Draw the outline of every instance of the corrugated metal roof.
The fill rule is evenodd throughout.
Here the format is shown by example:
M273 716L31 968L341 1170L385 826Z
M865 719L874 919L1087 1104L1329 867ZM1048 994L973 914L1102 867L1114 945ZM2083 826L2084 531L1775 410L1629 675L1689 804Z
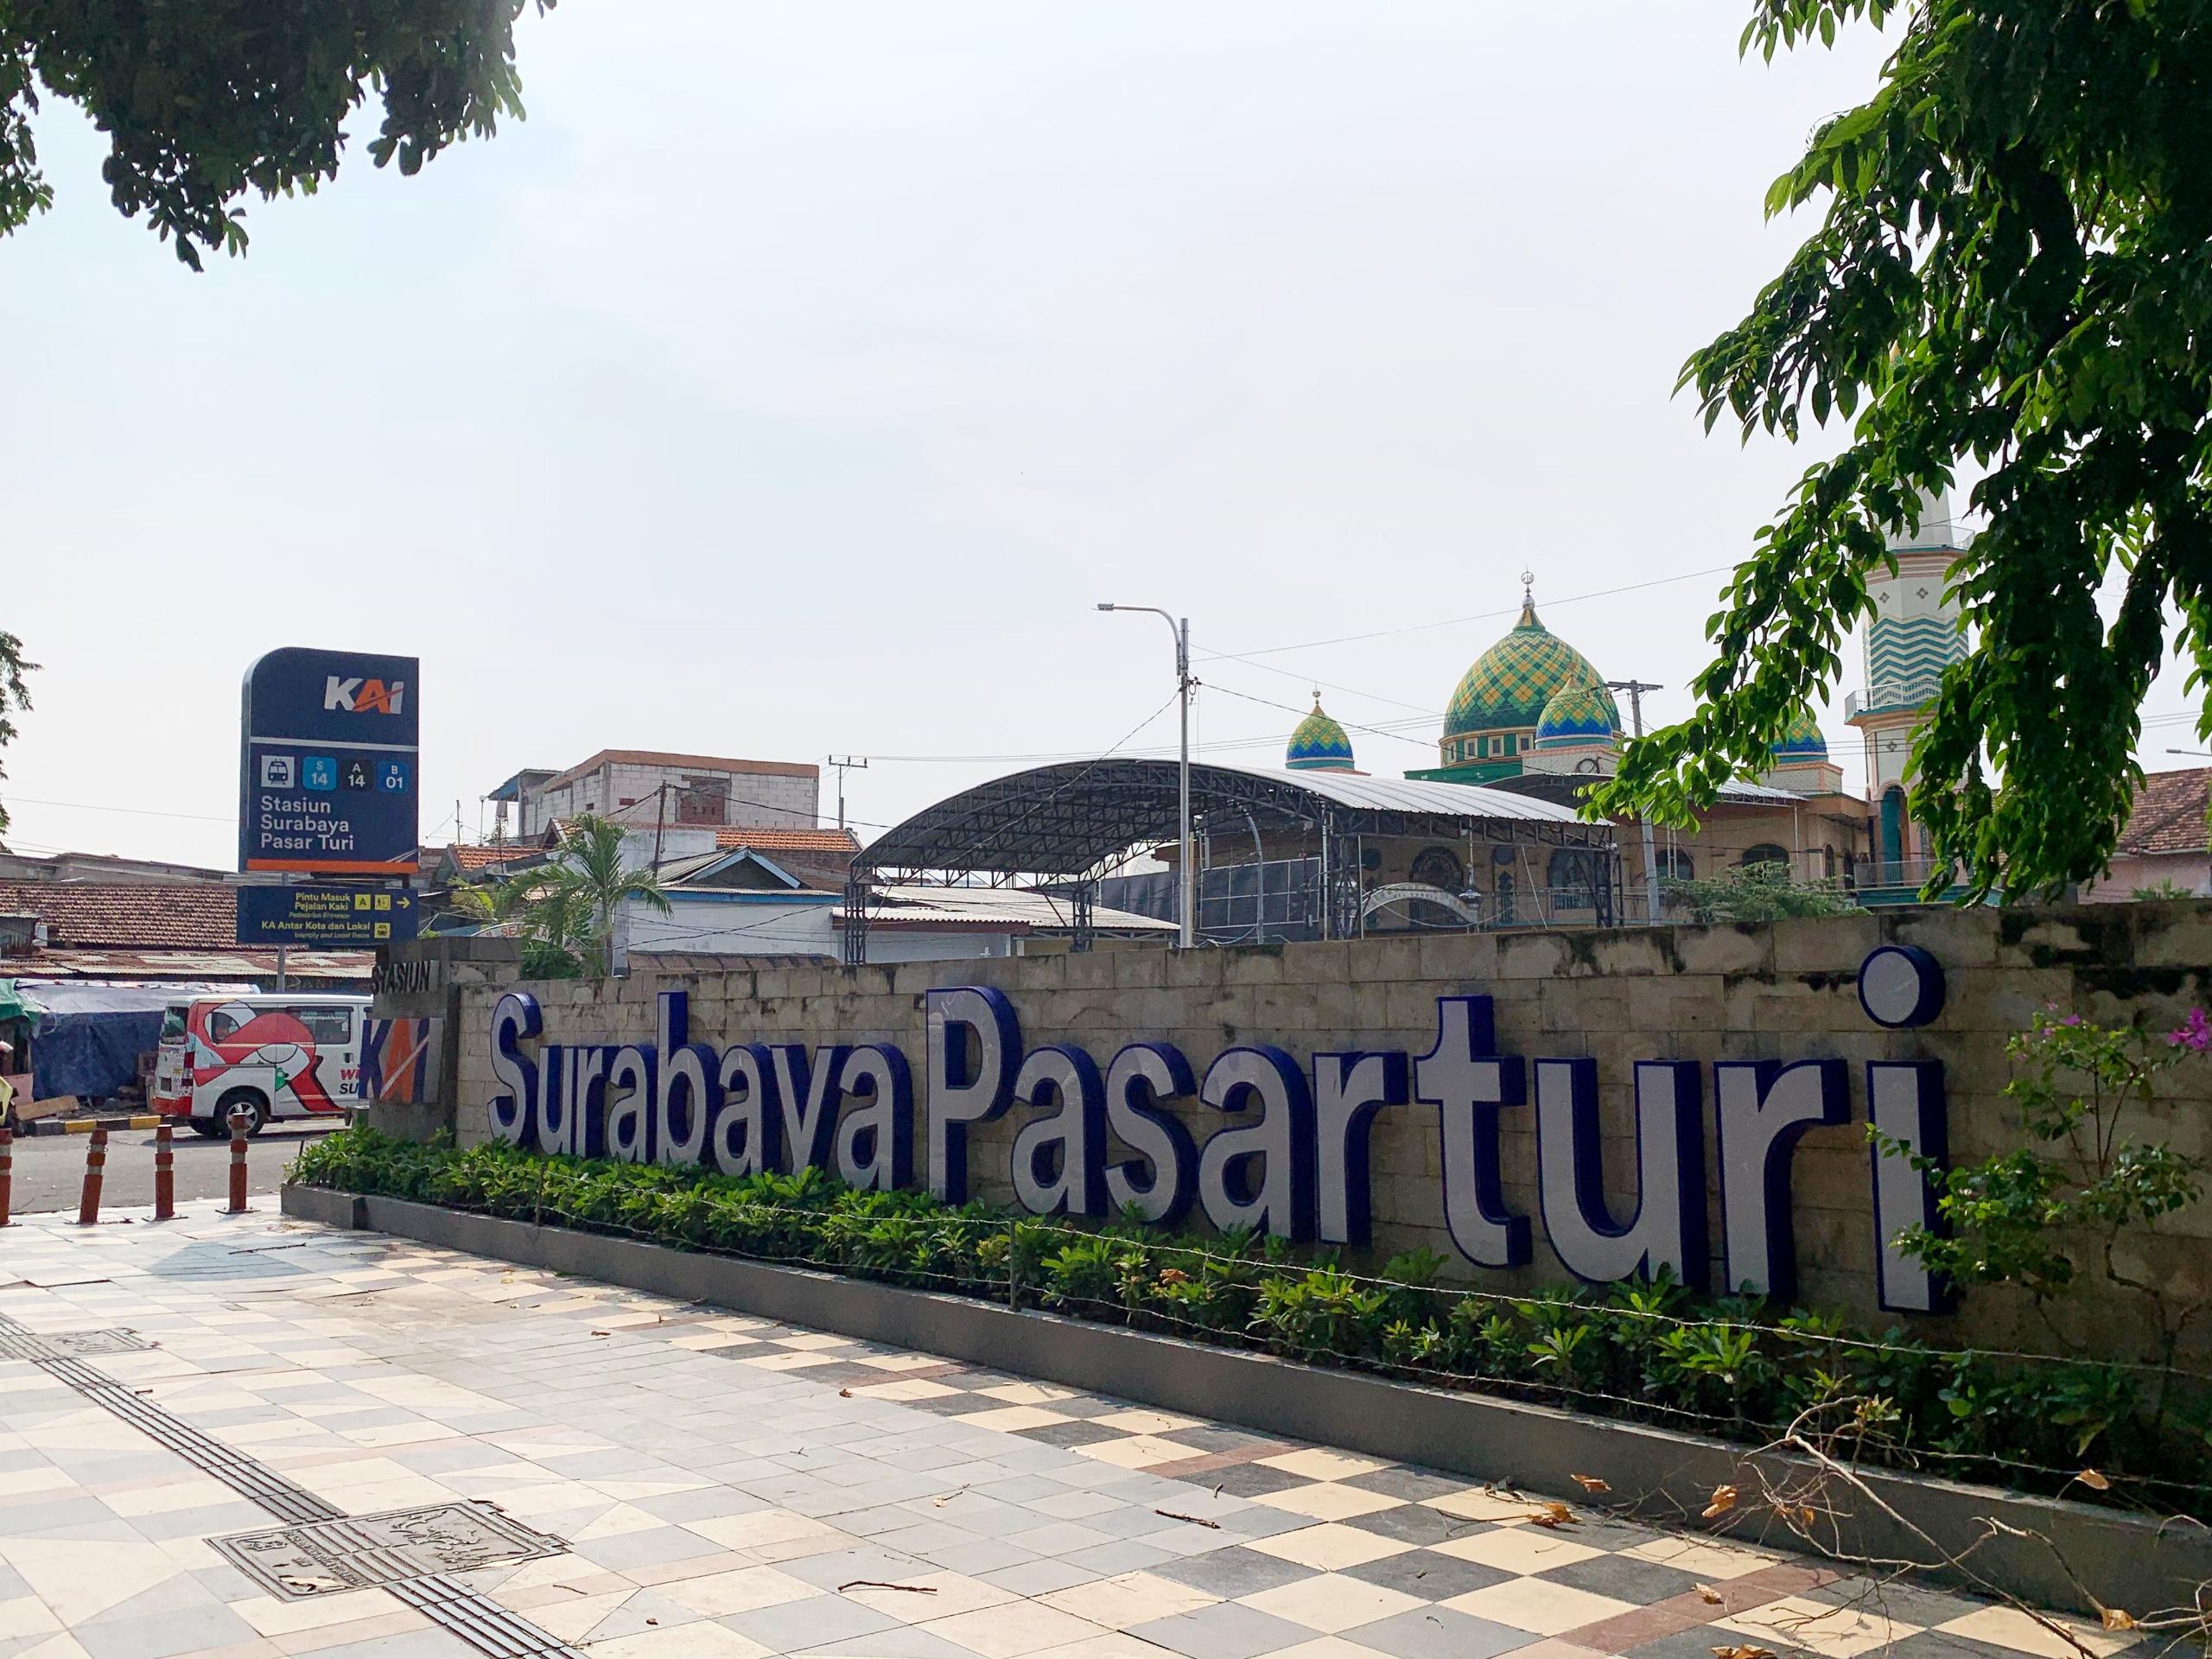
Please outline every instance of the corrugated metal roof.
M855 861L858 870L969 871L1044 877L1081 874L1137 846L1173 836L1177 821L1178 767L1173 760L1109 758L1034 767L988 780L925 808L877 839ZM1568 807L1537 798L1479 785L1278 769L1208 761L1191 766L1192 804L1198 813L1264 831L1311 829L1332 821L1343 834L1474 834L1495 838L1610 847L1612 826L1586 823Z
M1537 798L1477 785L1426 779L1396 779L1328 772L1294 771L1207 761L1208 769L1286 783L1344 805L1366 810L1580 824L1583 822L1573 810Z
M1071 930L1075 923L1069 900L1058 895L1009 888L899 885L870 889L868 925L1001 925L1034 929ZM1094 930L1141 932L1175 932L1175 923L1094 905L1090 920Z
M1749 804L1802 804L1807 798L1792 791L1747 782L1732 781L1720 785L1717 798L1719 801Z

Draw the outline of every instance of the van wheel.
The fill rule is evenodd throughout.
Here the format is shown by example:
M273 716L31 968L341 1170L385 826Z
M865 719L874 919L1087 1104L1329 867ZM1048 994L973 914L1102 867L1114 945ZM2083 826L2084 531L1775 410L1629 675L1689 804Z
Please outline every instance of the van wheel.
M257 1136L270 1120L270 1111L267 1100L257 1090L249 1088L238 1088L230 1091L218 1099L216 1121L219 1134L228 1135L230 1115L233 1109L243 1108L252 1114L245 1130L249 1137Z

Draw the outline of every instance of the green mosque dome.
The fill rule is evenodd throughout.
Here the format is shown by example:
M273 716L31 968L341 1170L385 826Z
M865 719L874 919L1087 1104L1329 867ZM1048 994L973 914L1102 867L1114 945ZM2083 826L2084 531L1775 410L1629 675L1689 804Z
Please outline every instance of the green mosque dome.
M1444 729L1446 741L1472 734L1528 729L1538 726L1547 704L1557 692L1601 683L1603 677L1582 654L1546 629L1537 618L1531 597L1526 597L1518 623L1507 635L1482 654L1459 682L1448 707Z
M1593 680L1583 685L1566 688L1554 694L1544 705L1536 725L1535 745L1539 749L1568 748L1612 741L1621 728L1618 707L1607 687Z
M1827 747L1817 718L1809 709L1801 709L1789 722L1783 735L1772 747L1773 755L1784 760L1808 759L1827 759Z
M1324 712L1316 690L1313 710L1297 726L1287 746L1285 766L1293 770L1351 771L1355 768L1352 747L1342 726Z

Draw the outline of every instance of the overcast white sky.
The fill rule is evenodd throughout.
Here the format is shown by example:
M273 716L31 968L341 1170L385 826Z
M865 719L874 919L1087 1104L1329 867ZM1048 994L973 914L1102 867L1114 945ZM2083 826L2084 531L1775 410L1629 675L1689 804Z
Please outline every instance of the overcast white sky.
M1718 576L1569 600L1731 564L1809 454L1702 433L1672 380L1686 353L1739 315L1803 228L1761 225L1760 198L1814 122L1872 85L1876 38L1767 66L1736 56L1747 0L1510 6L1495 0L568 0L520 29L529 121L450 151L411 181L354 160L320 196L251 207L252 252L195 276L105 201L96 134L59 106L39 126L57 208L1 246L0 621L44 664L7 766L13 844L232 862L239 676L262 650L308 644L421 655L426 840L479 826L479 796L522 765L566 766L609 745L816 761L831 751L874 756L849 792L864 834L1014 761L1113 745L1171 692L1170 642L1155 619L1096 614L1099 598L1187 610L1199 650L1235 653L1446 623L1201 667L1211 753L1273 765L1294 715L1318 677L1329 709L1354 728L1411 721L1414 741L1353 730L1365 770L1433 765L1436 721L1462 669L1509 624L1528 567L1546 620L1611 675L1663 682L1650 714L1680 715ZM1849 779L1860 765L1840 701L1827 725ZM1166 712L1129 748L1173 745ZM2183 706L2169 674L2152 712Z

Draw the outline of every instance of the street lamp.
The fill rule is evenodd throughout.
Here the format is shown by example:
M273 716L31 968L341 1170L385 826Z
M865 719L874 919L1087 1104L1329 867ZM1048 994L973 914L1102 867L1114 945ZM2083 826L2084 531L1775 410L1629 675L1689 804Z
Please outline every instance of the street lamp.
M1180 707L1180 751L1179 791L1179 944L1184 949L1195 945L1194 853L1191 802L1190 748L1189 744L1191 677L1188 618L1179 620L1164 608L1099 602L1096 607L1101 612L1145 612L1160 616L1167 623L1175 639L1179 701Z

